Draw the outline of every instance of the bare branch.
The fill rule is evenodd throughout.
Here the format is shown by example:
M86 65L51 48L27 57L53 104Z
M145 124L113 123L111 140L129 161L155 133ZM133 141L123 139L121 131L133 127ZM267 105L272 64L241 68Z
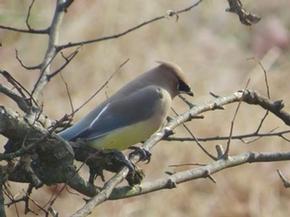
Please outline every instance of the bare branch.
M4 204L5 204L4 202L5 198L4 200L3 188L3 184L1 182L0 189L0 216L5 217L6 217L5 208Z
M152 181L143 183L138 186L135 186L134 188L126 186L124 187L115 188L109 198L111 200L126 198L140 195L164 189L171 188L168 184L168 180L173 180L177 184L193 180L200 178L205 178L224 169L239 166L246 163L266 162L277 161L281 161L290 160L290 152L282 153L284 152L270 153L247 152L237 155L231 156L227 159L222 159L213 162L205 166L184 171L175 173L168 177L162 178ZM78 215L81 216L86 216L84 215Z
M260 106L266 110L268 110L282 120L286 125L290 125L290 114L282 110L284 106L283 101L281 100L272 101L262 96L256 92L254 91L247 90L247 94L243 97L243 101L249 104L259 105Z
M198 105L192 108L188 112L184 113L173 119L163 129L158 132L154 134L143 144L143 148L147 150L151 149L165 136L171 131L182 123L183 123L187 120L193 116L205 111L214 109L218 105L222 105L238 101L242 98L241 92L235 92L232 96L219 98L214 101L213 102L201 105ZM116 185L120 183L127 175L129 171L128 167L124 167L121 171L108 181L101 190L99 194L94 197L86 204L70 217L78 217L87 216L91 212L94 207L108 199ZM132 162L138 162L141 156L137 154L132 156Z
M290 116L288 113L281 111L281 108L277 110L276 102L273 102L266 98L262 97L255 92L248 90L240 91L226 97L219 97L208 103L195 106L188 111L171 120L163 129L153 135L144 143L143 148L147 150L151 149L165 136L176 127L185 122L191 117L210 110L214 110L217 106L221 106L235 102L240 102L241 100L247 103L259 105L264 108L274 112L280 118L285 122L288 122ZM260 162L271 161L290 160L290 153L259 153L249 152L236 157L224 158L212 163L214 166L209 168L207 167L196 169L195 170L198 177L208 177L213 171L217 172L227 167L231 167L248 162ZM125 167L117 174L107 182L101 190L99 194L94 197L85 205L70 217L79 217L88 215L94 207L108 199L116 185L122 181L127 176L129 169ZM130 191L125 187L127 190L124 197L130 196L128 192L133 192L132 195L138 194L147 193L146 188L151 192L161 188L168 188L169 179L158 180L148 183L148 186L142 184L142 189L137 190L137 194L130 186ZM131 161L136 162L140 159L140 155L133 155ZM170 182L175 181L176 174L175 174L170 178ZM186 174L192 174L194 171L185 171ZM182 177L180 182L187 180ZM111 200L116 197L111 196ZM177 173L179 178L180 173ZM196 176L195 176L190 178L192 179Z
M209 157L214 160L217 160L217 158L208 152L202 145L198 140L196 137L186 125L187 124L183 123L182 124L185 129L190 135L194 140L200 149ZM172 107L171 109L175 114L176 115L178 116L178 114Z
M256 130L256 134L257 133L259 132L261 128L269 113L269 110L267 110L261 120Z
M225 149L224 155L223 157L227 158L229 153L230 146L232 134L233 134L233 130L236 118L240 107L242 102L242 98L241 97L240 101L239 101L234 114L233 118L231 122L230 133L229 138L227 142L226 151ZM243 95L248 86L250 82L250 80L249 78L244 89L243 93Z
M232 135L231 139L234 140L241 140L246 138L259 137L257 138L268 137L274 137L278 136L280 137L290 133L290 130L287 130L283 131L276 132L258 133L254 132L252 133L236 135ZM212 137L197 137L198 140L202 142L211 141L229 140L229 136L214 136ZM171 141L178 141L182 142L189 141L196 141L191 137L181 137L172 136L165 138L162 140ZM288 142L290 141L289 139ZM244 142L247 143L249 142Z
M23 29L9 26L1 25L0 24L0 29L2 29L18 32L24 33L35 34L48 34L49 32L49 28L36 30L34 29Z
M185 104L189 106L189 108L195 107L194 106L194 104L193 104L187 100L184 96L180 95L177 96L185 103Z
M277 172L282 181L285 188L289 188L290 187L290 183L287 179L278 168Z
M22 67L28 70L32 70L39 69L41 66L41 64L34 66L26 66L20 58L18 54L18 50L16 48L15 52L16 54L16 58L18 62L19 62Z
M69 115L69 116L73 116L76 113L81 109L95 97L99 92L103 90L115 75L116 74L120 71L123 66L130 60L128 59L126 59L123 63L119 65L119 66L109 77L89 98L82 104Z
M13 100L18 106L21 110L27 113L28 112L30 112L30 108L32 108L30 106L24 98L18 95L12 91L7 87L3 86L5 85L0 84L0 92L1 92Z
M183 9L175 11L174 13L170 13L165 15L159 16L143 22L124 31L120 33L108 36L106 36L90 40L83 41L77 42L72 43L72 42L63 45L59 45L57 48L60 50L72 47L85 45L87 44L96 43L102 41L114 39L121 37L142 27L154 22L164 19L168 18L168 16L178 16L178 15L189 11L200 4L202 1L203 0L198 0L197 2Z
M45 29L41 29L37 30L30 27L29 20L32 8L34 4L35 0L32 0L29 6L25 22L28 29L24 29L13 27L8 26L0 25L0 29L4 29L12 31L25 33L36 34L48 34L49 32L49 28Z
M71 95L69 89L69 87L62 74L61 72L60 74L61 80L62 80L65 86L67 95L69 100L69 102L71 109L71 113L74 113L74 108Z
M63 58L64 58L65 62L63 64L60 68L53 72L48 75L47 76L47 80L49 81L60 72L72 61L74 57L78 54L79 50L80 47L79 47L74 51L67 57L64 56L63 53L61 53Z
M24 93L24 92L29 95L30 94L28 90L20 83L13 77L12 77L10 73L4 70L0 70L0 74L15 88L16 88L16 89L21 96L21 97L25 98L27 96Z
M49 81L48 76L50 73L50 69L51 63L54 58L59 50L58 48L57 50L57 45L59 38L59 33L61 25L63 18L68 6L72 3L72 0L57 0L56 8L55 11L51 24L49 28L49 36L48 47L43 61L41 65L42 66L39 77L33 88L32 94L37 100L41 94L43 89Z
M241 23L245 25L252 25L258 23L261 19L262 18L250 12L246 11L243 7L242 2L239 0L228 0L229 6L229 8L225 10L228 12L234 13L238 15Z
M29 23L29 20L32 8L34 4L35 0L32 0L30 5L29 6L29 7L26 18L25 22L28 29L31 30L32 29Z

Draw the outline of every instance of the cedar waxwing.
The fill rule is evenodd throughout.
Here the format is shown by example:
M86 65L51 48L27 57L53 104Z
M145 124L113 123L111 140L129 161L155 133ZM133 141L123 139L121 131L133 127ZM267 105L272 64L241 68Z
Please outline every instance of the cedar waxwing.
M194 96L181 68L174 64L160 61L160 65L148 71L134 79L105 101L98 106L86 116L69 128L59 133L62 138L69 141L75 141L80 139L93 148L104 150L123 150L133 145L144 141L160 128L165 121L170 109L172 100L177 94L184 93Z
M98 106L87 115L72 126L58 134L64 139L70 141L75 141L80 139L91 147L102 150L122 150L128 148L133 145L144 141L160 128L166 119L170 109L172 99L178 94L183 93L193 96L191 89L181 69L175 64L159 61L160 65L146 72L127 84L116 93ZM13 146L9 140L4 148L6 153L13 151Z

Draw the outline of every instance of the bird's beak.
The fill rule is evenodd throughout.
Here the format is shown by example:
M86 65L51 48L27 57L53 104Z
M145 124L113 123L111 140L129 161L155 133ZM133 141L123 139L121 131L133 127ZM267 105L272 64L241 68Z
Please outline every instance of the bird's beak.
M194 93L190 90L186 91L180 91L179 93L181 94L185 94L193 97L194 95Z
M194 95L194 94L191 90L187 92L186 93L186 94L193 97Z

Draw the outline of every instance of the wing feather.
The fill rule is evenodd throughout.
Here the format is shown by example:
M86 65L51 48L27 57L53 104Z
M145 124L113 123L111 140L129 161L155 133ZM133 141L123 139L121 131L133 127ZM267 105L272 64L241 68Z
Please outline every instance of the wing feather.
M148 119L153 116L156 108L161 103L161 99L160 88L154 86L150 86L140 90L135 93L128 96L110 103L105 106L97 116L91 123L87 129L86 129L76 137L81 138L88 140L93 140L101 137L117 129L138 123L139 122Z

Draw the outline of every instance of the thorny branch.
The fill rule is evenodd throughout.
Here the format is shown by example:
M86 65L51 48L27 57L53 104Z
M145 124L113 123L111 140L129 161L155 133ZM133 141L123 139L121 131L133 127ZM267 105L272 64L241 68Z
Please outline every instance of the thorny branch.
M211 101L212 102L196 105L186 112L174 118L162 129L158 132L153 135L144 143L143 148L149 150L150 150L161 140L171 134L174 129L180 125L193 117L205 112L216 109L216 107L221 107L225 105L241 101L250 104L258 105L267 110L267 109L281 119L285 123L290 123L290 116L287 112L283 111L281 106L276 106L277 102L276 101L272 101L259 95L259 94L254 91L248 90L245 90L236 92L229 96L225 97L218 97ZM78 217L87 216L91 212L93 208L107 200L110 199L110 196L115 188L127 175L129 171L128 168L123 168L122 170L106 183L99 193L94 197L86 204L74 214L70 217ZM259 155L259 153L257 153L259 156L257 161L290 160L290 153L285 153L263 154ZM252 162L254 157L255 160L256 153L246 153L240 159L236 161L232 161L232 157L224 158L222 157L218 162L230 162L229 165L232 166L244 163L245 162ZM201 173L199 173L199 177L206 177L210 174L208 170L203 170L203 168L200 168ZM134 154L132 161L137 162L140 156ZM166 178L166 184L163 184L163 188L168 188L168 181ZM174 186L174 181L170 180L170 186ZM188 171L184 171L184 173L191 173ZM154 187L150 190L154 191ZM224 157L224 151L222 155ZM142 189L144 187L142 183Z

